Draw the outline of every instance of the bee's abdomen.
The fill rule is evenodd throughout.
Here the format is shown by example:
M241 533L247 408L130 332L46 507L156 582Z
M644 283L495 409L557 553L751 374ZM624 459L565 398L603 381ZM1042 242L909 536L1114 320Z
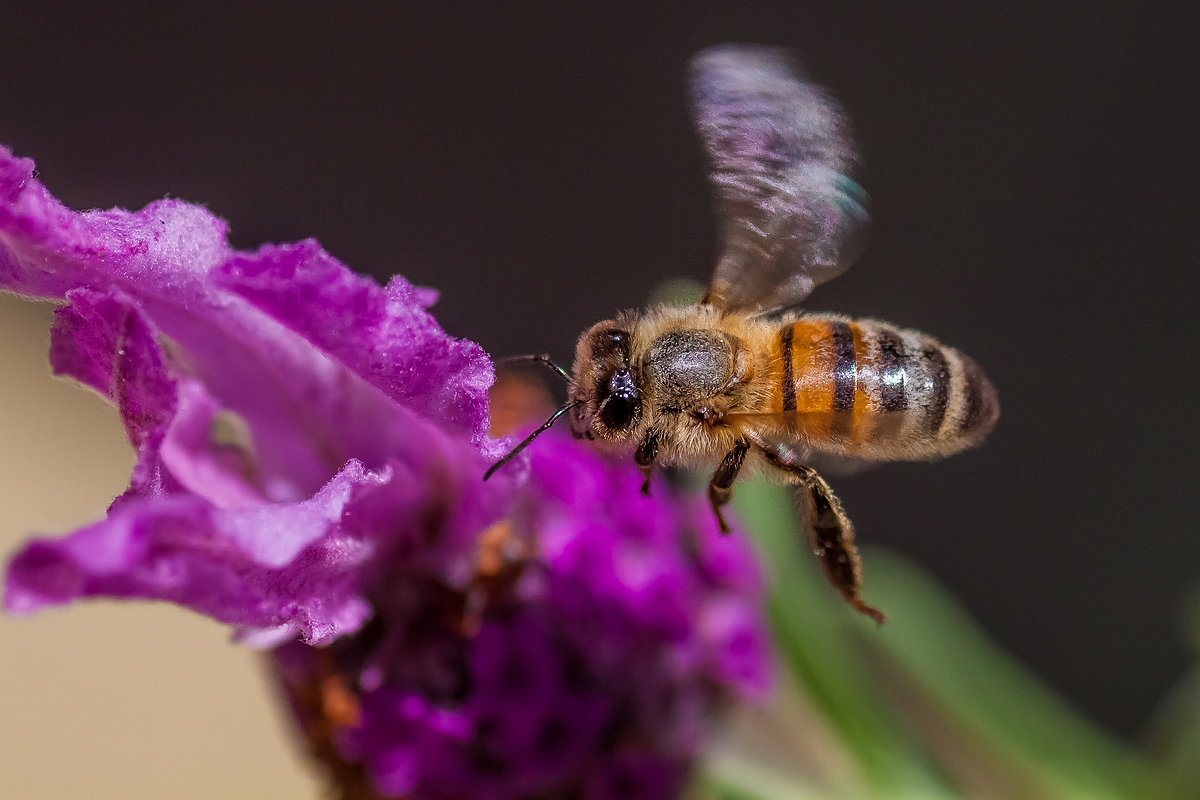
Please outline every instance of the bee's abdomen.
M813 448L862 457L883 459L928 458L951 454L981 441L994 425L1000 411L995 391L978 365L972 359L924 334L872 320L853 321L840 317L813 315L787 325L779 331L781 394L779 400L785 417Z

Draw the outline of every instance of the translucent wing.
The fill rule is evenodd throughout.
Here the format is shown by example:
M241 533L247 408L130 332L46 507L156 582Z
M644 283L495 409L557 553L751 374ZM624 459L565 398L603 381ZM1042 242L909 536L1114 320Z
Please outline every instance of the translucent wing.
M698 53L691 65L691 87L696 125L711 161L710 180L715 192L722 250L705 300L725 309L766 313L797 304L811 292L814 286L840 274L863 252L869 222L864 191L849 177L858 160L847 121L840 107L822 90L804 81L788 50L754 45L720 45Z

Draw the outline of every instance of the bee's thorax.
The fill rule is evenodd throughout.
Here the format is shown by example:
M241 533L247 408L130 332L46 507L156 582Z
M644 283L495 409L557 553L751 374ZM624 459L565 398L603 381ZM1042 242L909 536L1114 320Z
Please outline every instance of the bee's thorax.
M720 331L700 329L663 332L651 342L641 367L645 393L654 399L655 404L665 409L686 409L716 395L728 386L734 375L734 354L729 337Z

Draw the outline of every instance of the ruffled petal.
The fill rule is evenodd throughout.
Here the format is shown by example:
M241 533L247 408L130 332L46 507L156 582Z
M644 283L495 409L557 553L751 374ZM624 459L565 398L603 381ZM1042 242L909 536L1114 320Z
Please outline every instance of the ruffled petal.
M297 502L315 491L351 457L377 469L391 455L377 430L399 404L449 432L468 432L478 440L486 426L486 390L492 379L491 366L477 345L448 337L422 307L431 298L400 280L385 290L356 275L311 242L265 249L256 255L238 254L227 245L225 223L199 207L175 200L158 201L135 213L118 209L75 213L60 205L32 175L32 163L0 147L0 175L6 175L0 195L0 288L31 296L58 299L77 288L127 298L135 304L159 340L169 343L168 361L174 372L199 379L219 405L239 415L251 429L274 500ZM296 266L297 285L279 277Z
M131 296L149 292L179 299L197 300L206 296L204 277L209 270L230 257L226 224L203 208L175 200L156 201L137 213L121 210L74 212L64 207L33 175L33 161L14 157L8 149L0 145L0 276L0 288L31 296L61 300L70 289L82 287L105 288L112 286L126 289Z
M178 408L157 451L157 460L172 479L170 485L173 491L191 493L220 508L244 508L266 503L269 492L260 483L262 477L251 430L241 417L221 407L200 382L193 379L182 379L178 387Z
M232 625L256 628L288 625L316 644L358 628L369 611L358 586L359 567L373 553L373 543L344 534L338 522L354 498L388 481L391 476L366 470L361 463L351 462L315 496L299 504L276 504L238 510L219 510L190 495L125 504L104 520L64 538L33 540L10 564L4 606L19 615L84 597L99 596L169 600Z
M423 306L434 298L421 293L401 277L394 277L385 290L372 280L353 273L311 239L293 244L264 246L256 253L236 256L213 273L214 283L248 299L254 306L304 336L399 403L441 423L447 429L468 434L476 443L482 442L487 430L486 398L495 375L490 361L477 343L449 338Z
M162 429L175 413L175 380L168 372L152 328L133 301L118 292L101 292L80 288L67 292L68 304L56 310L51 335L50 362L55 374L72 378L94 389L117 406L131 442L137 447L151 434Z

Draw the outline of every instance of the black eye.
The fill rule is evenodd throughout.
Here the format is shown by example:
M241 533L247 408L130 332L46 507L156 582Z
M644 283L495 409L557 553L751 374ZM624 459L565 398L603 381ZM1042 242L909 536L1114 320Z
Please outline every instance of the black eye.
M608 385L608 397L601 409L600 416L604 424L611 429L625 429L633 420L641 407L636 386L628 370L618 370L611 378Z
M612 429L623 429L630 423L634 415L637 400L613 395L605 403L601 413L601 417L606 426Z

